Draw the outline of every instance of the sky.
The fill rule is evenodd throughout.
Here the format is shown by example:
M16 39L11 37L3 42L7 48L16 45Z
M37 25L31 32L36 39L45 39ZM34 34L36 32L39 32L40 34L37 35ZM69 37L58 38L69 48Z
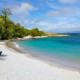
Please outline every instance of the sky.
M37 28L46 32L54 32L58 33L69 32L80 32L80 0L0 0L0 14L1 12L4 8L10 8L11 12L12 10L12 14L13 15L9 16L11 20L15 22L15 23L19 23L23 26L28 29Z

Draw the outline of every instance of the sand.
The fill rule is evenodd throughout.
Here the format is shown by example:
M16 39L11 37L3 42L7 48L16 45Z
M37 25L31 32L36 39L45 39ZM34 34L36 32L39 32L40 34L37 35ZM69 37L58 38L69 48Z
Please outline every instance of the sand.
M49 64L42 62L44 61L37 60L37 59L25 56L25 54L22 54L12 49L5 46L4 42L0 42L0 51L4 52L2 54L2 56L0 56L0 80L80 80L80 73L78 71L74 71L66 69L53 66L47 65Z

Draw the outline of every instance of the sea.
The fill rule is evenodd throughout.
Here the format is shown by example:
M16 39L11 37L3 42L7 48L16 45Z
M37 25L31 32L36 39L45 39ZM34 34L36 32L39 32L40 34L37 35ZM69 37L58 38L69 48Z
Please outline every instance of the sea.
M61 65L71 68L75 69L80 71L80 33L66 33L70 35L71 36L66 37L53 37L43 38L33 39L22 41L15 42L18 44L18 45L30 54L34 56L47 61L54 62Z

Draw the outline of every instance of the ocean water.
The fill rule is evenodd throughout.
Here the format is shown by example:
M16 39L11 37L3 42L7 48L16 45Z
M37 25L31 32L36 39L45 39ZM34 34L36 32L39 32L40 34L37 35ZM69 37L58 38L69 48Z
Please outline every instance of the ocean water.
M44 38L34 39L23 41L18 41L17 44L21 47L25 49L27 51L28 51L29 54L32 54L36 56L49 61L58 63L64 66L70 67L75 69L80 70L80 35L74 35L72 33L70 37L54 37Z

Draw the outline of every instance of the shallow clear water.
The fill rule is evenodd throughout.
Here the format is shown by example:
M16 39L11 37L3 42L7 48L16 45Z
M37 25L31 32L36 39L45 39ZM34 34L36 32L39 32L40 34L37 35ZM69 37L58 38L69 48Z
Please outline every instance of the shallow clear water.
M65 66L71 67L76 69L80 70L80 36L73 36L71 37L59 37L45 38L35 39L23 41L19 41L16 43L20 45L19 46L30 52L32 54L37 55L41 57L46 59L47 60L54 61Z

